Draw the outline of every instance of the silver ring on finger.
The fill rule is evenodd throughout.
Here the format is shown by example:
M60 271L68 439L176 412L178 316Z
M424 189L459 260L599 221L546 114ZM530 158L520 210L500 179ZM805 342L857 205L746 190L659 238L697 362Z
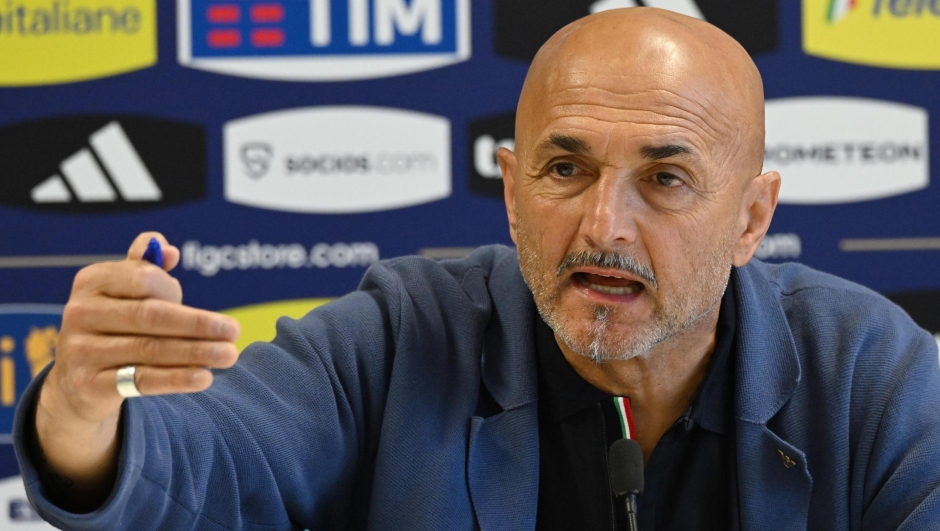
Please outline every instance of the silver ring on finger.
M132 365L128 365L118 369L116 375L116 384L117 392L122 396L126 398L130 398L143 396L137 388L135 378L136 366Z

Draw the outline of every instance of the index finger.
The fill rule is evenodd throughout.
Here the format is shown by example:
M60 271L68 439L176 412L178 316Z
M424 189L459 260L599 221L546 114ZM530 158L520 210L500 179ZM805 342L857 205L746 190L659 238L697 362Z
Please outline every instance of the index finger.
M180 256L180 252L178 248L171 245L165 237L159 232L150 231L139 234L132 243L128 251L128 259L133 260L142 260L144 254L151 239L156 239L159 243L163 252L164 262L163 269L169 271L175 268L179 261Z
M84 302L81 312L71 311L75 307L66 307L70 320L85 330L108 334L135 335L146 335L208 340L235 341L240 334L240 326L236 320L226 315L157 299L132 300L128 299L99 299Z

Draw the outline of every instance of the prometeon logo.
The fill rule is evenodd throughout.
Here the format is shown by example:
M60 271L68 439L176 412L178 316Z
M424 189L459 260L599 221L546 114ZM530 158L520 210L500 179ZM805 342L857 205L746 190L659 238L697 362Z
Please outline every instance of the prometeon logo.
M119 74L153 66L157 60L156 27L156 0L0 0L0 86L24 86L54 84L86 80Z
M888 197L924 189L929 185L928 113L925 109L909 105L869 99L833 97L809 97L768 100L766 104L766 131L764 171L776 170L782 175L782 183L779 197L780 203L799 204L821 204L863 201Z
M496 153L501 146L514 150L514 138L515 116L514 112L485 118L471 123L469 127L468 136L471 144L468 151L471 155L470 164L470 190L475 193L503 199L503 185L501 171L496 158Z
M618 8L644 6L666 9L708 21L731 35L752 55L768 52L776 48L778 41L778 0L495 0L495 19L496 51L500 55L525 61L531 61L542 44L558 30L573 21L593 13Z
M937 44L937 37L940 33L940 0L803 0L803 49L807 54L846 62L885 67L917 69L940 69L940 48Z
M278 0L178 0L178 51L180 64L193 68L239 76L268 79L303 81L327 81L377 78L429 70L468 60L471 54L470 0Z
M0 129L0 204L38 209L71 212L108 212L134 210L201 199L206 195L205 133L201 127L165 120L124 116L90 116L60 118L20 124Z
M328 106L294 109L263 114L227 122L224 127L225 161L225 198L231 202L264 209L310 213L356 213L400 208L447 198L451 193L450 122L444 117L403 110L373 107Z

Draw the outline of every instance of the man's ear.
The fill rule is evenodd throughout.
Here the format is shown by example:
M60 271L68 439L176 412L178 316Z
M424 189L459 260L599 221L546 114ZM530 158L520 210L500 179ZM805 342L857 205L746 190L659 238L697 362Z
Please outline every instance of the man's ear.
M733 264L739 267L745 265L752 257L758 248L763 237L769 228L777 203L781 180L780 176L776 171L771 171L752 179L744 191L741 211L738 224L739 230L744 229L738 236L734 246Z
M503 178L504 190L504 200L507 212L511 239L515 244L516 240L516 222L514 192L516 170L517 168L517 161L516 154L505 147L501 147L496 154Z

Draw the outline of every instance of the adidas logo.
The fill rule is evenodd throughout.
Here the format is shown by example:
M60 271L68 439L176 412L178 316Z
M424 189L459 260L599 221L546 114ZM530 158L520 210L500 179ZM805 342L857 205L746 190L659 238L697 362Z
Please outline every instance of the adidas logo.
M118 192L125 201L160 201L162 193L118 121L114 121L89 136L90 149L83 148L63 161L60 166L62 175L54 175L32 189L31 198L37 203L61 203L73 201L73 195L81 202L115 202ZM105 173L105 168L112 179L111 183Z
M105 213L144 210L204 199L207 193L206 133L202 126L158 118L127 115L86 115L82 116L63 116L0 127L0 204L35 210L80 213Z

